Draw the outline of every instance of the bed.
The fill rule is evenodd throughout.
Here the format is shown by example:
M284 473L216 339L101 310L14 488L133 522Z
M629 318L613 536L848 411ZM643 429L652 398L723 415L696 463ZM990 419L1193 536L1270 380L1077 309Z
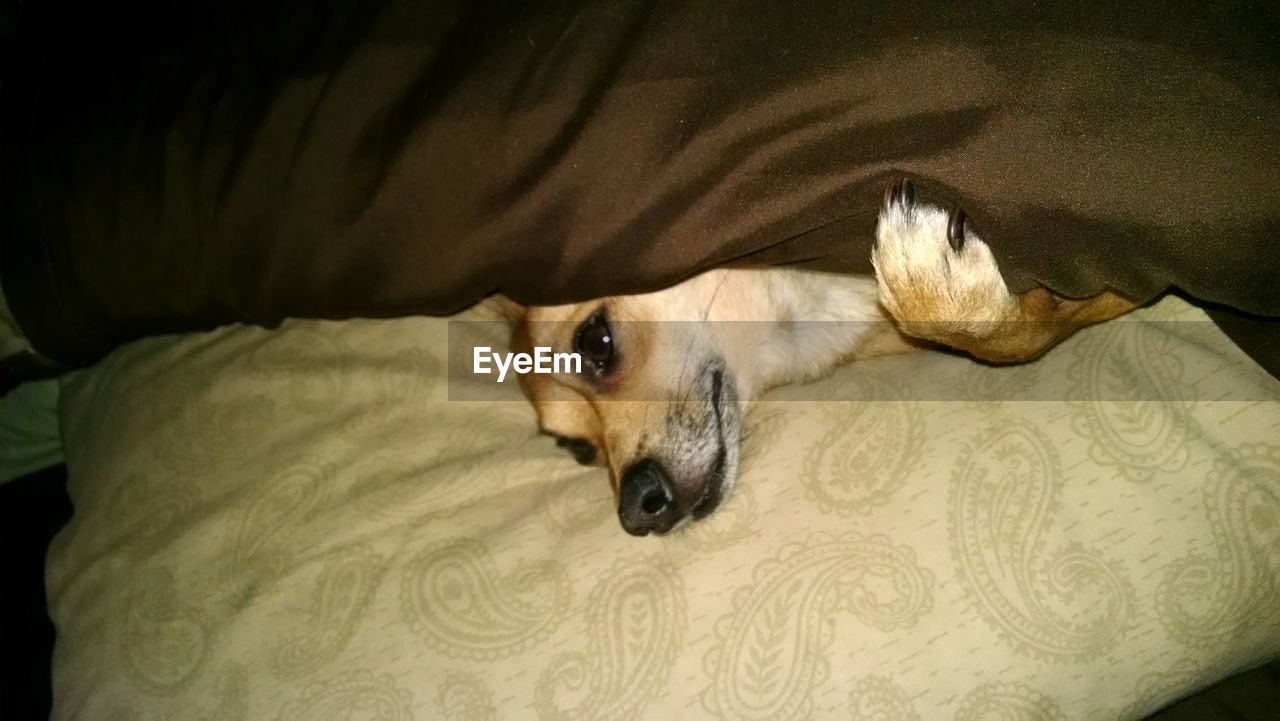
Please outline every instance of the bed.
M1266 149L1276 146L1275 10L1253 4L1036 6L1002 0L943 7L841 2L754 3L727 14L720 3L415 3L333 0L244 8L213 2L85 6L25 2L1 82L0 279L18 326L41 354L69 369L59 407L74 515L49 549L48 606L59 633L53 667L56 719L828 719L1135 719L1280 651L1280 386L1197 309L1174 297L1078 335L1035 364L998 369L939 352L870 361L763 400L752 417L739 488L712 519L667 538L630 539L616 526L608 484L536 434L532 411L511 385L484 401L455 374L458 343L504 344L502 325L444 318L499 290L524 303L550 303L662 287L708 267L788 264L863 273L885 184L909 176L927 201L964 210L991 244L1014 291L1042 285L1074 298L1112 287L1145 304L1175 285L1214 312L1242 311L1226 328L1277 374L1276 236L1280 195Z
M934 351L847 366L828 379L773 392L752 411L739 488L710 520L666 537L634 539L619 530L604 472L579 466L536 431L532 410L511 385L485 401L459 384L457 346L504 344L501 323L462 323L485 315L367 321L289 321L275 331L244 326L132 342L64 383L60 409L75 516L53 541L47 568L50 613L57 627L54 719L194 719L1138 719L1187 694L1280 654L1280 384L1241 353L1198 309L1172 297L1118 321L1084 330L1034 364L1001 368Z

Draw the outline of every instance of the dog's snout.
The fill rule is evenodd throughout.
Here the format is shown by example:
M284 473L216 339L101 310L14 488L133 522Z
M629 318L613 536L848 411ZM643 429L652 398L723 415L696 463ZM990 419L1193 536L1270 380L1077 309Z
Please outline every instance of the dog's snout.
M633 535L642 536L652 532L663 533L672 529L681 516L677 512L671 478L659 462L652 459L643 459L631 465L622 475L619 490L619 518L624 530Z

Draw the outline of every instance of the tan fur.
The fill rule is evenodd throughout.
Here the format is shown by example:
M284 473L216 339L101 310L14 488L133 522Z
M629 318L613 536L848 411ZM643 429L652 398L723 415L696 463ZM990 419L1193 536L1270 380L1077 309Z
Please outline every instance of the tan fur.
M859 357L911 350L912 346L886 320L874 301L874 286L869 279L818 275L793 271L716 270L664 291L563 306L531 308L518 320L513 335L513 351L528 352L535 346L548 346L558 351L570 350L575 329L602 305L608 305L610 321L622 330L621 344L625 368L618 378L599 386L569 375L520 375L521 386L536 408L543 431L559 436L586 439L595 444L616 488L622 468L642 455L661 452L651 445L663 435L664 406L681 394L682 368L679 359L689 357L690 348L714 348L736 372L737 392L745 402L772 386L820 376L839 363ZM804 320L832 320L831 330L840 336L802 363L769 355L781 351L773 337L783 316Z
M741 414L755 396L774 386L820 377L838 365L855 359L916 350L923 340L957 348L992 362L1013 362L1033 359L1080 327L1112 318L1135 306L1111 291L1086 299L1066 299L1041 288L1017 295L1008 291L988 246L971 230L958 250L947 243L948 213L938 208L895 201L882 210L873 258L877 278L830 275L783 269L710 271L664 291L523 310L506 300L500 309L515 320L513 351L530 352L534 346L550 346L554 352L570 351L578 325L603 309L616 332L620 366L607 379L565 374L519 376L523 389L535 407L543 430L560 438L585 440L597 450L593 464L607 467L615 493L626 470L643 459L657 459L683 493L697 495L707 483L724 484L716 493L726 493L735 478ZM698 377L705 380L710 363L721 369L739 414L715 412L722 437L726 423L735 437L712 444L671 419L692 418L705 424L714 403L694 392ZM709 471L714 452L729 456L727 474Z
M1113 318L1134 308L1136 304L1110 291L1085 299L1067 299L1041 287L1017 295L1008 291L990 248L969 228L960 250L952 250L946 237L950 215L946 210L926 205L887 203L881 214L872 260L877 272L880 302L906 334L962 350L981 359L1001 363L1031 361L1081 327Z

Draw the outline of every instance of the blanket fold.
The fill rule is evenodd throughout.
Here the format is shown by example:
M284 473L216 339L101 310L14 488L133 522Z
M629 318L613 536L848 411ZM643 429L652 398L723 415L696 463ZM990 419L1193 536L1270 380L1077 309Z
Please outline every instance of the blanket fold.
M0 242L0 280L20 326L44 354L71 365L90 364L122 342L144 335L243 322L272 326L289 316L335 318L451 313L499 290L524 303L555 303L661 287L713 266L793 263L837 272L869 272L869 248L882 189L896 177L911 176L925 199L962 206L995 253L1014 291L1042 284L1064 295L1085 296L1109 287L1142 302L1173 286L1195 298L1259 316L1280 316L1280 185L1274 181L1280 154L1280 12L1273 3L1227 2L1181 8L1153 2L1041 5L992 0L941 8L818 0L790 2L626 2L416 3L322 0L263 7L212 2L75 8L52 2L26 4L5 84Z

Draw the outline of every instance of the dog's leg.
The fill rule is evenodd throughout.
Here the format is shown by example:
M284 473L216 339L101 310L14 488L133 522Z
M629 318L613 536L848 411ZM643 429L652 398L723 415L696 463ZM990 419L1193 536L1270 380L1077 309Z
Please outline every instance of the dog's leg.
M910 181L902 181L889 187L880 213L872 259L877 275L879 301L906 334L961 349L979 358L995 362L1018 362L1035 358L1079 328L1118 316L1134 307L1134 303L1110 291L1085 299L1067 299L1042 288L1016 294L1009 292L989 247L966 225L963 211L948 211L916 201Z

